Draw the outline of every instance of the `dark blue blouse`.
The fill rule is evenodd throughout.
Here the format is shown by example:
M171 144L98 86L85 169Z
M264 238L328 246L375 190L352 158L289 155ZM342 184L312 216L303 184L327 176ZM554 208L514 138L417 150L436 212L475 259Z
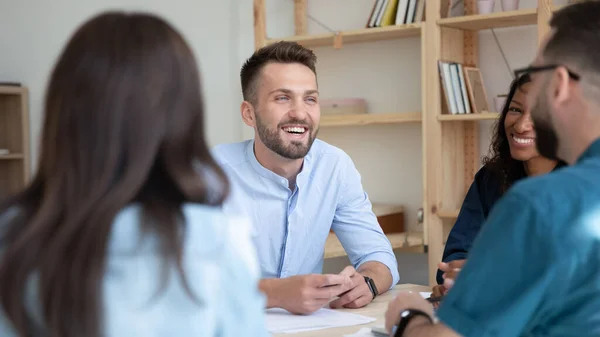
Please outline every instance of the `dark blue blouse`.
M495 177L489 169L482 167L475 175L474 180L467 193L454 226L450 232L446 243L442 259L443 262L449 262L455 260L466 259L471 246L474 240L495 202L502 196L500 181ZM438 269L437 276L437 280L438 284L443 284L442 271Z
M474 180L467 193L454 226L450 232L446 243L442 259L443 262L449 262L455 260L466 259L469 251L476 237L489 214L493 206L502 195L501 182L490 170L483 166L475 175ZM442 271L438 269L436 279L438 284L443 284ZM567 165L560 160L554 170L556 170Z

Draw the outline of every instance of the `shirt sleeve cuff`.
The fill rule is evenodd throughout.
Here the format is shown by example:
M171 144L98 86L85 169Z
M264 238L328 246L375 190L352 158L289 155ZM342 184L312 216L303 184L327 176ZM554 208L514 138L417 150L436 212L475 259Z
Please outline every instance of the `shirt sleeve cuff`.
M380 252L376 252L368 255L363 258L355 267L357 269L363 264L370 261L374 261L382 263L387 266L391 273L392 279L392 283L389 289L396 285L399 281L399 275L397 262L395 257L392 253Z
M492 331L486 330L480 323L476 322L456 308L452 302L443 302L436 314L439 321L463 337L487 337L498 336Z

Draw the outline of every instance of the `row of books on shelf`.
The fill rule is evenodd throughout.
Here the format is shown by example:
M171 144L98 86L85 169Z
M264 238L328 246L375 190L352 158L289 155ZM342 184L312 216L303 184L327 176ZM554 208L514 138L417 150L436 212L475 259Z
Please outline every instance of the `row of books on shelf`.
M408 24L422 22L424 18L425 0L375 0L366 28L381 27Z
M488 104L487 96L482 76L480 70L475 67L469 67L457 62L449 62L440 60L438 63L441 82L445 99L446 111L450 114L462 114L479 113L490 110Z

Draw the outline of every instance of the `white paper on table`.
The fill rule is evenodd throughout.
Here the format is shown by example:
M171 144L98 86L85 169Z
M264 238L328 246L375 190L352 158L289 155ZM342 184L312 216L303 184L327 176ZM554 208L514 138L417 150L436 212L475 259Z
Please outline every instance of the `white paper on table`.
M372 334L371 328L361 328L360 330L352 334L349 334L343 336L345 337L377 337L373 332Z
M266 309L266 322L267 330L271 333L293 333L303 331L358 325L369 323L377 320L371 317L324 308L320 309L312 314L308 315L294 315L283 309L279 308Z
M430 297L432 293L433 292L420 292L420 295L424 298L426 299Z

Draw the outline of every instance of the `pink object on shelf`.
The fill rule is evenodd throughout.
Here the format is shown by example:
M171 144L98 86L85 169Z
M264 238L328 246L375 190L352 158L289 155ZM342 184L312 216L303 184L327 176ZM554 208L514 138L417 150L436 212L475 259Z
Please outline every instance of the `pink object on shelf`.
M489 14L493 12L494 10L494 1L496 0L477 0L477 5L478 13L481 14Z
M501 0L501 6L503 11L513 11L518 9L519 5L519 0Z
M367 104L365 99L357 98L341 98L335 99L332 98L328 99L321 99L320 102L321 114L356 114L367 113Z

